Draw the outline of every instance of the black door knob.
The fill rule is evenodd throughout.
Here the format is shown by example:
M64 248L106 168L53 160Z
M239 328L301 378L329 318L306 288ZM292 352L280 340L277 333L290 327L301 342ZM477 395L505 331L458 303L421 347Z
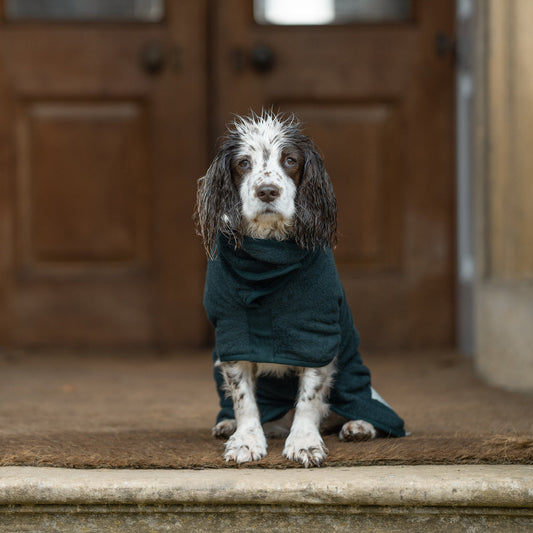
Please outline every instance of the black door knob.
M140 51L140 62L142 67L147 74L154 75L159 73L163 70L165 63L165 52L163 46L158 42L153 41L145 44Z
M454 38L444 33L440 32L435 35L435 52L438 57L443 57L449 54L454 58L456 51L456 42Z
M256 45L253 49L251 53L250 59L252 67L258 72L263 73L270 71L274 67L275 63L275 54L271 48L265 45Z

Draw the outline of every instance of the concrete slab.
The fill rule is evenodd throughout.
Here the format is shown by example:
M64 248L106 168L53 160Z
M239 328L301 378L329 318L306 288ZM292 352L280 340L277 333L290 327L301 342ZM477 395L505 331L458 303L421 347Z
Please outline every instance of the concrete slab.
M319 531L326 527L331 531L343 531L347 528L378 531L533 531L533 466L493 466L468 465L464 466L379 466L343 468L268 470L248 468L192 471L188 470L78 470L54 468L0 467L0 531L131 531L215 531L223 527L228 531Z

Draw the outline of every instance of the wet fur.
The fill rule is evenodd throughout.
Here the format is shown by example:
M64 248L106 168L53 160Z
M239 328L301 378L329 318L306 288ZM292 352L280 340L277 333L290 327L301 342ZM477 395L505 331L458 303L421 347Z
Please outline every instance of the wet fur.
M230 128L205 176L199 180L195 218L198 232L202 237L207 253L211 258L215 254L216 238L219 233L231 238L237 247L241 246L243 234L253 235L254 229L242 218L241 201L235 181L235 172L233 163L237 157L246 152L247 138L259 123L272 130L270 143L276 142L297 150L301 154L303 162L300 182L297 187L295 201L296 211L290 227L282 229L280 233L281 238L293 238L302 248L314 248L322 246L334 247L337 239L337 205L330 179L325 170L322 159L313 141L302 133L299 124L294 117L284 119L268 113L261 116L239 117ZM272 238L276 238L275 231Z

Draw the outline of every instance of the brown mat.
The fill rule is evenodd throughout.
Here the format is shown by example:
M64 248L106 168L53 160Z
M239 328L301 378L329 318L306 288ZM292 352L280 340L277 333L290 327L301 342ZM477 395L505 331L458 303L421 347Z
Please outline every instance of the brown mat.
M74 353L0 353L0 465L37 465L42 466L140 468L218 468L227 466L222 459L223 442L212 438L210 429L217 411L216 396L212 382L210 355L205 353L180 354L172 356ZM405 419L412 436L400 439L383 439L359 443L340 443L334 435L324 437L330 452L326 466L389 464L533 463L533 395L515 394L488 387L476 378L471 362L451 353L398 354L366 355L365 361L372 368L374 385ZM269 440L269 455L253 467L282 468L298 466L282 459L283 440Z
M0 440L2 450L0 464L7 465L56 466L81 468L219 468L235 466L222 460L223 442L217 442L206 432L194 430L189 432L171 432L93 433L64 433L38 438L27 436L6 437ZM330 453L325 466L345 466L387 464L494 464L533 463L533 438L504 436L486 437L411 437L395 440L381 439L377 441L354 444L341 443L334 435L324 437ZM269 454L265 459L245 466L269 468L299 467L295 463L287 461L281 456L283 441L279 439L269 441Z

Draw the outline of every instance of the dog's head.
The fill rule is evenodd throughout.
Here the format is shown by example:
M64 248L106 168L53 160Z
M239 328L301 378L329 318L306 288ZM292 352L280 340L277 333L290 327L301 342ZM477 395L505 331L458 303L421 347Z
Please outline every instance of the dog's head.
M196 214L197 225L208 254L213 255L217 233L221 233L231 238L237 247L241 244L243 235L259 238L268 238L282 240L293 238L302 248L314 248L318 246L334 246L336 239L336 202L331 183L314 142L303 134L295 117L286 119L278 115L264 113L260 116L238 117L231 127L206 175L199 180Z

